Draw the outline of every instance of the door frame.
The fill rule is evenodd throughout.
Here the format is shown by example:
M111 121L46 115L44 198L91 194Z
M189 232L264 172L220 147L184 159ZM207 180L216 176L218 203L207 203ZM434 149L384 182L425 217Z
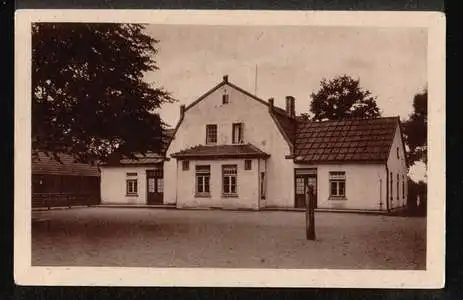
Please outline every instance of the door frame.
M153 193L157 194L158 188L158 183L157 179L160 178L163 180L164 180L163 168L155 167L154 168L150 168L145 170L146 193L145 201L147 205L148 203L149 205L149 193L150 195L149 188L149 178L153 178L154 180L154 188L155 192ZM163 177L156 176L156 172L159 171L162 176ZM161 201L159 204L163 204L163 194L165 193L159 193L162 194ZM153 177L149 177L148 173L153 173Z
M314 177L315 179L315 196L316 194L315 203L315 208L319 207L318 206L318 168L316 167L306 167L302 168L294 168L293 174L294 176L293 184L294 196L293 206L296 208L297 199L296 186L296 180L297 176L306 178L310 177ZM302 174L296 175L296 170L314 171L315 174ZM305 184L305 179L304 182Z

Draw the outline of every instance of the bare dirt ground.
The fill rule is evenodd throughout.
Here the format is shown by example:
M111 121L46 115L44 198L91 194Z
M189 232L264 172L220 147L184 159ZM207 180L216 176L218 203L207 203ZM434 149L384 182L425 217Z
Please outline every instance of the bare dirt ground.
M315 216L317 241L305 240L305 216L303 212L264 211L258 212L205 210L207 211L139 208L78 208L41 212L42 216L50 219L50 228L40 223L32 225L32 266L106 266L129 267L194 267L239 268L304 268L355 269L426 269L426 218L420 218L368 215L363 214L318 212Z

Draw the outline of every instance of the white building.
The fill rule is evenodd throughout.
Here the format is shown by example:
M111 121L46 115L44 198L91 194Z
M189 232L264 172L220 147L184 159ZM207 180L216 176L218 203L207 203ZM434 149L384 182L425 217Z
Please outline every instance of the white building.
M101 204L126 204L143 205L147 204L154 205L163 203L163 188L164 184L163 175L163 163L164 159L161 155L153 153L148 153L144 156L138 155L137 159L122 158L100 165L101 187Z
M224 76L223 81L188 106L180 106L180 118L166 152L163 171L164 175L163 203L184 207L208 207L257 209L273 207L288 208L304 206L304 186L312 185L316 193L316 207L330 209L383 211L405 206L407 197L407 165L399 118L395 117L361 120L315 122L302 120L295 116L295 98L288 96L286 100L286 110L274 106L273 99L264 101L228 81L228 77Z

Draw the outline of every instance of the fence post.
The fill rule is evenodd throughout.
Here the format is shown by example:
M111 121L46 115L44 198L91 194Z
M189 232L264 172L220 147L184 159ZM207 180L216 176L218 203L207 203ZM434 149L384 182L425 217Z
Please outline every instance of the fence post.
M305 196L306 212L306 236L307 240L315 240L315 230L314 209L314 202L313 191L313 187L307 185L305 190L306 190Z

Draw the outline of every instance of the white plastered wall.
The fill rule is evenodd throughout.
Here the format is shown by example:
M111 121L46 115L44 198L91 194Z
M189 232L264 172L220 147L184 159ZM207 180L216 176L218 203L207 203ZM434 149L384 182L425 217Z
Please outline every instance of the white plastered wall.
M275 122L269 113L267 106L230 86L226 85L216 90L195 105L186 110L183 120L177 130L176 134L167 151L167 157L176 152L198 145L205 145L205 124L217 124L218 130L218 144L231 144L232 128L232 123L244 123L243 137L245 143L251 143L271 156L266 160L266 193L265 206L292 207L294 195L293 186L293 161L284 157L290 154L290 147L280 132ZM177 191L179 171L182 163L177 163L176 159L172 158L164 164L164 176L165 180L164 193L164 203L171 204L179 202L184 202ZM229 104L222 104L222 94L226 91L229 95Z

